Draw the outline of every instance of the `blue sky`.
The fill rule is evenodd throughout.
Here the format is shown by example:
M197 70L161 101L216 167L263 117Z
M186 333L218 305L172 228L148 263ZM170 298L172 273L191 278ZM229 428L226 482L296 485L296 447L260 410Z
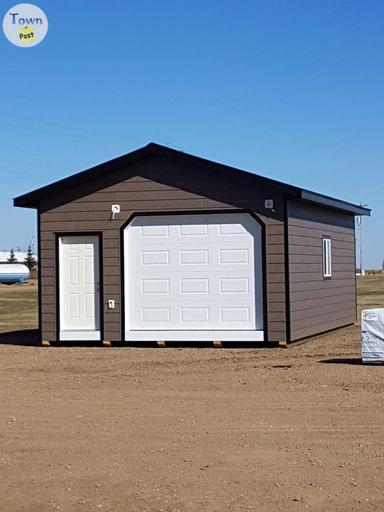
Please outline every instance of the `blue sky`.
M384 139L384 3L373 0L369 2L336 0L195 1L131 2L117 0L84 2L67 0L63 2L43 1L36 2L47 14L50 26L47 37L40 45L26 49L11 45L0 31L0 46L2 70L0 85L0 212L1 216L0 249L27 245L36 229L36 212L12 207L13 197L153 141L346 200L370 205L374 213L365 223L365 258L367 267L380 267L384 256L384 203L383 199ZM16 3L0 1L4 13Z

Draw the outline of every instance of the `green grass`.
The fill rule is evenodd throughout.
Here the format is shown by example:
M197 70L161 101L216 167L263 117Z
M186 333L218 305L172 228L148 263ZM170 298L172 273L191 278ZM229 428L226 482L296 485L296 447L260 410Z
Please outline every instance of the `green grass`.
M11 331L29 329L36 329L38 320L37 317L37 284L34 279L23 284L7 285L0 285L0 332L4 332Z
M363 277L358 277L357 281L358 301L358 321L360 318L362 308L363 309L380 308L384 308L384 273L377 273L379 274L374 274Z

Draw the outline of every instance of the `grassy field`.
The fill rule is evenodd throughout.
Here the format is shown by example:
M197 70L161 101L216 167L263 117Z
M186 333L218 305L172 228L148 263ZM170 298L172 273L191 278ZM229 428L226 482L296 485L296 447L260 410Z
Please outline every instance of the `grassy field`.
M359 311L358 319L360 322L360 313L362 309L368 309L373 308L384 307L384 272L379 274L374 274L363 277L358 278L357 284L358 296L358 313Z
M26 283L11 285L0 285L0 332L4 332L28 329L37 329L37 280L31 280Z
M33 280L21 285L0 285L0 332L28 329L35 329L37 326L37 280ZM380 273L358 278L357 282L358 298L358 322L360 322L360 315L361 309L381 307L384 307L384 273Z

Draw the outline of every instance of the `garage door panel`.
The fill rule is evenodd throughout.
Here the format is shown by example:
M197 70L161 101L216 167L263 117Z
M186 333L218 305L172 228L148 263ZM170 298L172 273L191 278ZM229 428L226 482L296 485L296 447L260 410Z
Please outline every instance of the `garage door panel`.
M158 301L149 301L144 300L136 302L131 319L131 328L134 330L146 329L151 330L160 328L169 330L202 329L254 329L254 312L249 305L249 301L237 301L235 306L232 301L224 302L219 306L213 308L210 301L184 301L182 307L178 301L168 302L166 307L159 305Z
M130 251L131 267L136 272L145 267L146 271L151 271L151 268L156 271L156 267L168 266L170 271L202 271L202 267L206 266L209 270L216 269L222 271L226 269L229 271L235 267L241 271L247 268L252 269L254 265L253 258L253 243L249 241L241 242L239 241L234 248L234 241L230 244L215 244L209 241L209 247L197 248L196 243L192 244L183 244L180 248L180 244L168 244L165 250L164 244L143 244L132 247Z
M202 215L194 215L137 217L125 230L126 320L127 330L221 330L226 329L249 330L263 328L260 324L261 312L260 290L256 293L255 280L261 281L261 254L261 228L248 214L220 214ZM258 315L254 314L257 307Z
M170 256L170 250L158 249L157 251L156 249L135 251L133 254L134 258L138 261L132 261L132 264L138 267L156 267L166 265L170 265L171 261Z
M170 238L170 243L174 243L178 239L182 239L186 242L196 240L196 238L209 239L213 242L225 242L227 238L246 239L251 240L253 237L249 230L253 228L254 220L250 218L241 223L230 221L219 220L218 215L211 214L213 220L206 223L207 215L193 215L194 219L188 218L182 215L176 217L172 215L166 216L160 216L136 217L133 221L131 225L133 229L130 236L132 240L140 240L144 243L150 241L155 243L160 242L166 238ZM217 219L213 219L214 215Z
M252 249L248 247L233 249L198 249L162 250L151 250L133 251L131 257L132 267L136 269L131 272L140 272L141 269L147 272L153 271L157 272L159 267L163 267L168 272L204 272L204 270L224 272L239 271L253 271L254 266Z
M171 280L168 278L147 278L145 279L137 280L137 283L141 285L140 290L141 295L169 295L170 291Z
M250 288L250 281L248 277L242 277L244 278L236 277L231 278L228 277L224 278L219 278L219 290L220 294L249 294Z
M145 296L145 300L153 298L161 301L161 296L166 295L169 299L174 298L178 300L186 299L190 296L197 296L203 298L209 294L210 299L224 300L231 295L253 296L255 287L254 279L246 272L227 272L224 278L220 272L191 272L187 274L175 271L165 272L157 272L153 273L143 272L134 273L130 273L130 294L135 297L135 300L139 300Z
M212 288L210 285L210 279L207 277L197 277L179 278L178 292L183 295L191 295L189 294L197 295L195 294L202 295L206 295L211 292Z
M229 324L232 329L234 324L238 324L242 325L245 323L249 323L250 321L251 314L249 306L244 305L243 307L239 306L224 306L220 308L220 321L224 328L225 324Z
M219 263L221 266L228 265L250 265L250 248L245 247L243 248L220 248L218 253L219 257Z
M186 266L186 265L190 267L194 265L208 265L212 258L212 254L209 258L209 249L193 249L189 248L179 249L177 247L175 251L176 255L174 262L176 266L183 265L181 266ZM197 270L201 272L201 269Z

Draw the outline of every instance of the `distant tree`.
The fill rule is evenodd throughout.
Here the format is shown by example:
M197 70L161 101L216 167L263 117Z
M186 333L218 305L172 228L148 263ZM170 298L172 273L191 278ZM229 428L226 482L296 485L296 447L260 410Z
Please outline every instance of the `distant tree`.
M28 248L28 250L23 264L27 266L29 270L34 270L36 267L36 260L32 250L31 245L29 245Z
M384 260L383 258L382 267L383 272L384 270Z
M10 255L8 259L7 260L8 263L17 263L17 259L15 255L14 249L12 248L11 247L10 254Z

